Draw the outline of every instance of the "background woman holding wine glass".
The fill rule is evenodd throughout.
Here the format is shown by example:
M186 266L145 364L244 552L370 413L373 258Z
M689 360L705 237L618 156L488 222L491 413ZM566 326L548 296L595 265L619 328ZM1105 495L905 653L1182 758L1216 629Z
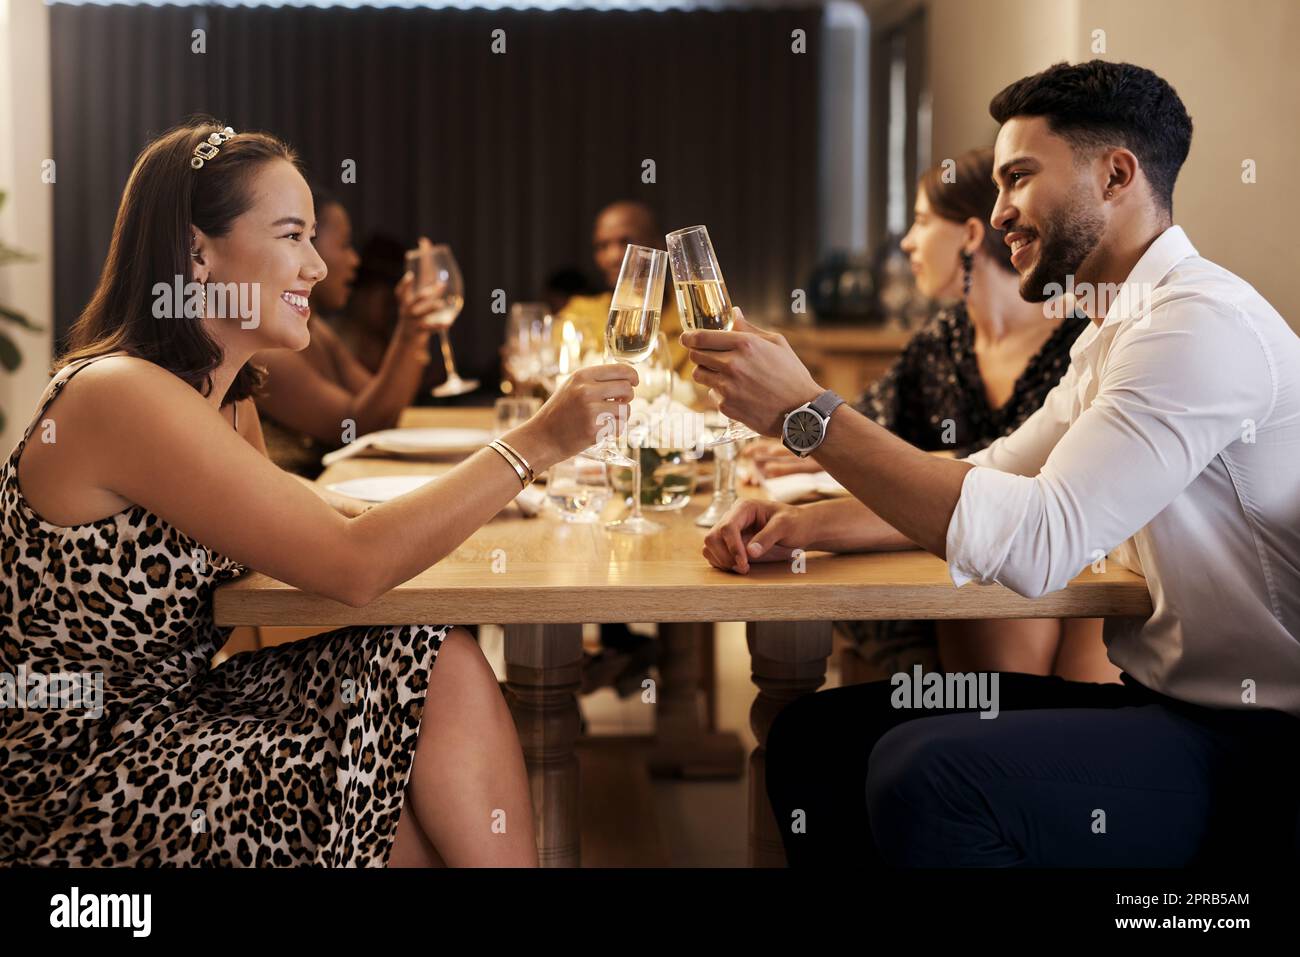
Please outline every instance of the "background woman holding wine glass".
M256 399L270 456L280 467L312 479L321 472L320 455L343 444L347 422L354 423L351 438L394 426L402 410L412 404L424 380L429 360L428 345L434 327L427 320L447 307L432 290L421 295L410 273L397 284L398 320L378 371L372 373L360 363L322 316L340 313L347 305L359 260L353 245L350 217L341 203L321 187L313 187L313 198L319 215L314 245L328 269L327 277L310 292L309 345L301 351L277 350L259 353L254 361L268 372L262 394Z

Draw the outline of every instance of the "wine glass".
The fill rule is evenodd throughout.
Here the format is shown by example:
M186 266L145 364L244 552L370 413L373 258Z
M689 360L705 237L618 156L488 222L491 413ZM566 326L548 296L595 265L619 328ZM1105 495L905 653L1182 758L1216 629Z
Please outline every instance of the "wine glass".
M435 397L453 397L471 392L479 387L479 381L462 379L456 372L448 331L463 307L463 278L449 245L443 244L432 244L422 237L416 249L408 251L406 257L407 268L413 275L417 295L433 294L439 297L439 306L424 318L425 325L436 330L439 334L446 375L445 381L430 392Z
M710 502L705 510L696 520L695 525L710 528L722 519L737 499L736 477L738 452L738 444L733 442L714 445L715 470L714 475L714 493Z
M494 404L494 419L493 438L498 439L527 422L541 408L541 399L529 396L506 396L496 400Z
M629 244L626 249L618 280L612 296L605 338L605 359L632 364L640 362L650 355L654 347L662 305L663 285L667 267L667 254L663 251ZM601 429L600 441L582 454L612 464L630 467L636 464L621 451L616 440L619 430L614 414L610 413ZM609 419L615 419L612 429Z
M710 239L705 226L694 226L670 232L666 237L676 299L684 330L731 330L733 323L732 304ZM756 437L757 433L741 423L728 419L726 428L702 445L707 448Z
M546 303L520 302L511 305L507 326L505 350L505 365L508 376L518 385L532 386L540 383L545 377L548 349L552 333L553 318Z

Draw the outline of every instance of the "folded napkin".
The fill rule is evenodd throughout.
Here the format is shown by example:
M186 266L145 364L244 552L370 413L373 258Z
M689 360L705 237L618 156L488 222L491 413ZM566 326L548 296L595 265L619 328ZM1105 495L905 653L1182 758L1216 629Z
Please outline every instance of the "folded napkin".
M519 493L514 500L516 505L524 517L533 517L539 513L546 502L546 494L544 490L535 485L530 485Z
M845 496L851 494L826 471L812 473L798 473L763 479L763 486L768 496L774 500L781 502L792 502L813 495L828 497Z

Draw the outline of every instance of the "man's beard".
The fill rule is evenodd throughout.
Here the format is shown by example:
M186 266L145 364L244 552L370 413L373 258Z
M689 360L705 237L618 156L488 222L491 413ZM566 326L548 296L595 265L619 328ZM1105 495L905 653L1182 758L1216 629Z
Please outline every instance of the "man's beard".
M1098 244L1104 230L1104 220L1100 213L1087 202L1085 189L1078 189L1068 198L1065 204L1048 219L1037 237L1039 245L1037 261L1031 272L1021 280L1020 295L1027 302L1043 302L1051 298L1047 288L1054 283L1056 294L1067 285L1066 280L1069 275L1077 276L1079 267Z

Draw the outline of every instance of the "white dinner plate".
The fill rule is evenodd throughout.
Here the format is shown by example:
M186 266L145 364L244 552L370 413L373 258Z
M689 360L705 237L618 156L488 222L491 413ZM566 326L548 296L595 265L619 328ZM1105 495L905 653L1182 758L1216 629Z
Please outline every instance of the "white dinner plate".
M492 441L492 434L487 430L459 428L407 428L386 430L374 434L370 444L374 449L384 452L415 455L424 454L443 454L475 451Z
M326 488L336 493L369 502L385 502L408 493L434 480L437 476L427 475L393 475L364 477L330 484Z

